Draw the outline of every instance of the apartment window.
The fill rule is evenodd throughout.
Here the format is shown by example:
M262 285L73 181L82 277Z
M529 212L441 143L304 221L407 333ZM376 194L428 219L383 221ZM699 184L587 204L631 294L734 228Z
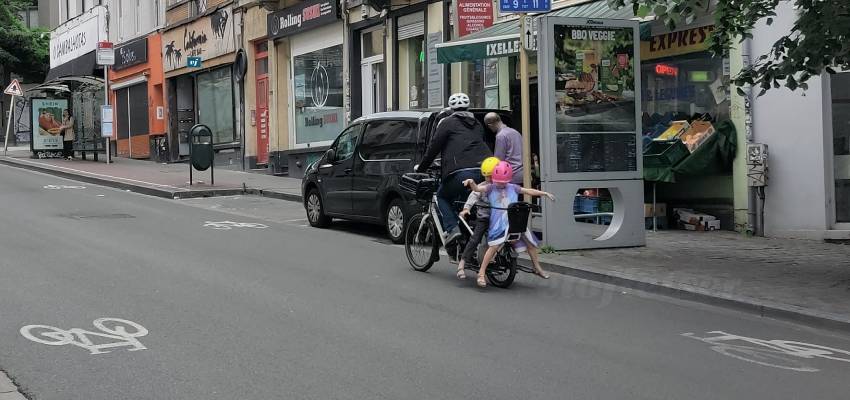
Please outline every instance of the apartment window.
M194 17L202 15L207 11L207 0L191 0L189 6L189 18Z

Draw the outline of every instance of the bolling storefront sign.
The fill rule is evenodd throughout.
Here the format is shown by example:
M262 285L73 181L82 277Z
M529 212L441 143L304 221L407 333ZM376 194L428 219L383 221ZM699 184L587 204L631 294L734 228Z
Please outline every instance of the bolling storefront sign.
M302 2L290 7L275 12L268 15L267 20L268 38L275 39L299 33L311 29L317 28L335 22L340 19L340 14L337 0L312 0Z
M712 34L715 29L713 25L706 26L652 36L649 41L641 41L641 59L647 60L673 56L696 52L704 51L709 48L710 40Z
M102 40L107 40L105 10L104 6L98 6L58 27L51 32L50 45L50 68L55 68L97 49L97 43Z
M203 62L236 51L234 32L233 12L232 7L226 7L218 10L207 16L190 23L165 32L162 38L163 49L162 54L165 73L186 67L188 57L199 57Z

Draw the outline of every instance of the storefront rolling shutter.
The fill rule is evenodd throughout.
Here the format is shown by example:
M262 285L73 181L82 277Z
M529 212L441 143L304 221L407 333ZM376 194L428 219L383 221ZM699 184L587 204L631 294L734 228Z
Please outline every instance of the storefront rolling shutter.
M424 13L416 13L414 14L405 15L398 18L397 40L403 40L420 36L424 36L425 30Z

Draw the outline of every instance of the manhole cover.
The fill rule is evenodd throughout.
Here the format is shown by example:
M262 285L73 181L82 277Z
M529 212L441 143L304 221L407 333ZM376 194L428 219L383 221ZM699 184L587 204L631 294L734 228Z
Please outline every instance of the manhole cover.
M115 213L117 214L100 214L78 215L72 215L69 217L76 219L84 220L95 219L129 219L136 218L132 215L128 214Z

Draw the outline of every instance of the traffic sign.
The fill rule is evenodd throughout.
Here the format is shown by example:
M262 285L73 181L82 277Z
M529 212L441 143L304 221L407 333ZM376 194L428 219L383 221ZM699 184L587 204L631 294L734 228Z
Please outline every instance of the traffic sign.
M4 93L11 96L17 96L21 97L24 95L22 89L18 80L17 79L13 79L9 86L4 90Z
M98 65L110 65L110 66L115 64L115 58L113 44L112 42L104 41L100 41L97 45L96 57Z
M536 36L536 28L534 22L534 18L530 16L524 16L524 30L523 34L524 36L523 45L526 50L533 51L537 49Z
M200 68L202 64L202 62L201 57L194 56L192 57L188 57L187 60L187 67L194 68Z
M551 0L500 0L500 12L505 13L516 13L539 12L547 12L551 10Z

